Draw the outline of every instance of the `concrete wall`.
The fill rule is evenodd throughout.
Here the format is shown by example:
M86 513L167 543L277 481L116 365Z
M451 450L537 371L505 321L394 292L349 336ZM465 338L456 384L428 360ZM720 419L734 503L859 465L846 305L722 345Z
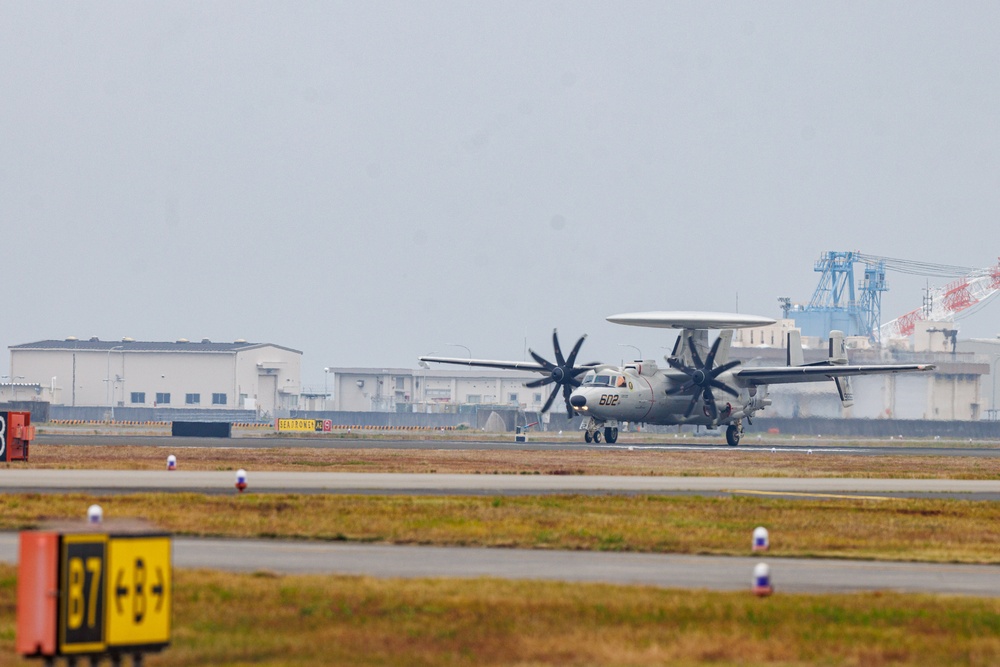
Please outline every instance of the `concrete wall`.
M770 429L777 429L781 434L792 435L873 437L884 438L903 436L910 437L932 438L936 436L943 438L968 439L1000 439L1000 422L944 420L848 419L831 419L811 418L801 419L759 418L754 420L753 425L745 425L745 429L748 434L767 434Z

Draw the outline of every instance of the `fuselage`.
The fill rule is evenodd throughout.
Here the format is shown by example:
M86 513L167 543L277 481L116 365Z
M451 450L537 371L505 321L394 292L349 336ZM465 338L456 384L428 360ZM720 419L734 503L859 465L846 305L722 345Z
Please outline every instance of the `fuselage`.
M571 393L570 403L578 414L605 422L627 422L663 425L684 424L718 425L743 416L755 401L748 388L740 386L729 372L718 378L740 392L737 398L715 391L716 415L714 419L700 389L696 388L674 395L668 395L667 391L685 384L690 377L678 371L660 369L652 362L637 363L623 368L605 367L599 370L588 372L582 380L583 384ZM689 415L684 416L696 392L698 397Z

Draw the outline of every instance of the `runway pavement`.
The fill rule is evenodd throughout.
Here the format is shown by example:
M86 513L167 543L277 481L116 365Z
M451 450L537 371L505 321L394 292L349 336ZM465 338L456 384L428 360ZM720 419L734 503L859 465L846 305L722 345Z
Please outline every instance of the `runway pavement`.
M847 494L874 496L933 494L937 496L1000 499L1000 480L898 479L837 478L603 476L599 475L511 475L252 471L248 470L249 491L257 493L374 493L431 495L446 494L630 493L663 494L685 493L704 494L750 494L825 497ZM235 473L227 471L131 471L30 469L0 468L0 490L25 492L65 492L114 493L168 491L184 491L206 493L234 493Z
M676 439L664 434L662 443L586 444L581 440L558 439L544 434L532 435L526 443L515 443L512 436L509 440L478 440L420 439L419 435L409 438L386 439L348 438L322 436L292 437L276 435L226 438L204 438L136 435L90 435L49 433L36 436L36 444L83 445L124 445L174 447L258 448L293 447L327 449L386 449L485 450L577 451L592 450L628 451L629 446L638 451L732 451L769 453L773 451L812 454L845 454L861 456L909 455L926 456L1000 457L1000 447L995 443L968 443L964 444L914 441L905 445L860 445L848 440L805 438L798 440L747 437L738 448L733 448L716 439Z
M308 542L175 538L173 542L173 565L180 568L205 568L244 572L265 571L287 574L319 573L389 577L487 577L612 583L617 584L716 590L749 590L754 565L763 561L770 565L776 592L847 592L879 590L1000 597L1000 566L914 563L758 557L734 557L506 549L395 546ZM17 562L17 533L0 533L0 562Z

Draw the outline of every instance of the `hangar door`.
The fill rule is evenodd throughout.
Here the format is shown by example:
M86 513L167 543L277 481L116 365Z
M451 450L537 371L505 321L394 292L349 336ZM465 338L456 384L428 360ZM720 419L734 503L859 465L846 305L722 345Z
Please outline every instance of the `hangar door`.
M277 376L273 374L260 374L258 377L258 392L257 403L260 414L267 413L268 416L274 416L275 412L277 392Z

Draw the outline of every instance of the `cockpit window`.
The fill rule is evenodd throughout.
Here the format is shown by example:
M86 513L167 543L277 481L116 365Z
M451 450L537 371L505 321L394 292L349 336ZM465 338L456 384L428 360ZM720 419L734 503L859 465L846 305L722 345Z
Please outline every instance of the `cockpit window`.
M596 374L592 372L584 376L583 384L591 386L623 387L627 386L627 380L623 375L617 374Z

